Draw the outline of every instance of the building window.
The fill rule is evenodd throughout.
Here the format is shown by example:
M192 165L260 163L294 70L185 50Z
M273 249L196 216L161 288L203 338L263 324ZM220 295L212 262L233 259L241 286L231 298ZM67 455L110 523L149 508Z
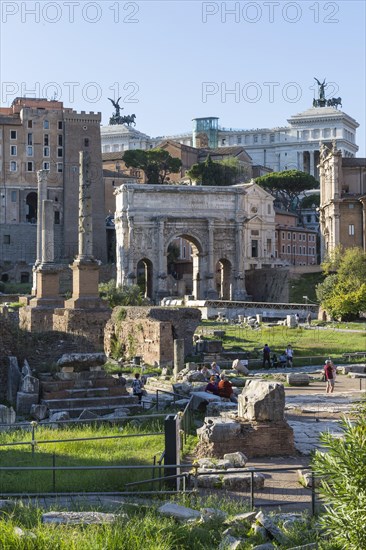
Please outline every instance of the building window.
M254 135L253 137L253 141L254 143L258 143L258 135Z
M270 134L270 141L272 144L275 140L275 134Z
M296 245L293 245L293 253L295 256L296 252Z
M49 128L49 122L48 120L44 120L43 128L48 130Z
M12 203L16 203L17 201L17 192L15 191L11 191L11 201Z
M33 172L33 163L34 162L31 161L27 162L27 172Z
M353 224L349 224L348 228L349 234L350 236L354 236L355 234L355 229Z
M10 139L12 140L16 140L17 138L17 131L15 130L11 130L10 133Z
M238 144L241 144L242 142L242 137L240 136L238 136L237 141Z
M33 127L33 122L32 120L28 120L27 126L29 130L30 129Z
M282 232L282 237L283 241L285 238L285 234L286 233Z
M285 251L285 245L282 245L282 252L284 255Z
M287 239L290 240L291 240L291 233L288 233L287 235Z
M27 146L27 156L33 156L33 147L31 146Z
M49 146L49 134L44 134L44 146Z
M349 209L354 209L354 204L353 203L349 203Z
M27 144L29 145L33 145L33 135L32 133L28 133L27 136Z
M44 157L49 157L50 155L50 148L48 147L44 147L43 154Z
M17 146L13 145L11 146L10 147L10 155L12 156L16 156L17 154Z
M89 142L90 144L89 138L84 138L84 145L85 147L89 147Z
M56 210L54 213L54 224L60 224L60 212Z
M60 149L60 146L57 150L57 157L61 158L62 156L63 158L63 148L61 147Z
M296 240L296 233L293 233L293 240Z
M62 147L63 145L63 135L58 135L58 146Z
M58 121L58 130L62 130L63 128L63 121Z
M62 173L63 171L63 164L61 163L57 163L57 171L58 173Z
M252 240L251 243L252 252L251 256L254 257L258 257L258 240Z
M3 244L10 244L10 235L3 235Z
M46 170L50 170L50 163L48 162L43 162L43 169Z
M267 239L267 253L270 254L272 253L272 243L271 239Z
M11 161L10 164L10 171L12 172L16 172L17 170L17 162L15 161Z
M287 245L287 253L290 254L291 252L291 246L289 245Z
M267 206L267 210L268 214L271 214L271 206L269 203Z

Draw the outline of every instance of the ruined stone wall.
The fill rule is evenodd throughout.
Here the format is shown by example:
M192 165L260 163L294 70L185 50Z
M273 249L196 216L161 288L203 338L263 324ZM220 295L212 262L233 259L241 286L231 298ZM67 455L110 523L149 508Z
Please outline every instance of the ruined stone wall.
M107 355L112 355L116 342L124 347L127 358L139 355L143 356L145 362L152 364L156 362L160 365L168 364L173 362L173 339L183 339L185 356L193 352L193 335L201 319L201 314L199 310L192 308L134 307L118 307L113 310L112 318L107 324L105 331L104 347Z
M289 270L285 268L277 268L275 269L258 269L246 271L245 276L246 288L248 293L251 297L251 301L258 301L286 303L289 301Z

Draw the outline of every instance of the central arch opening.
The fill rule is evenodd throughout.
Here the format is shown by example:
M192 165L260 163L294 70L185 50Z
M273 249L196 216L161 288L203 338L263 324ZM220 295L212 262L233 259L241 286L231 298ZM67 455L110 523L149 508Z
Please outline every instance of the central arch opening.
M216 287L217 293L220 299L225 300L232 300L232 266L230 261L226 259L219 259L216 265Z
M172 239L167 248L167 262L168 284L168 290L169 294L176 296L193 295L195 299L199 299L201 294L200 282L201 278L201 267L202 249L200 243L192 236L185 234L181 234Z

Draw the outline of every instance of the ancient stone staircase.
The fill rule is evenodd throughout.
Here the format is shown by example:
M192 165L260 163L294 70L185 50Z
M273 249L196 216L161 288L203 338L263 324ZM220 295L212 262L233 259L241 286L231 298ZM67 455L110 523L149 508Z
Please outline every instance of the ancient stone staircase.
M125 386L120 383L120 380L108 374L103 370L97 370L93 371L71 372L62 372L54 374L40 374L41 403L47 406L51 415L66 410L69 414L70 418L77 418L85 409L101 416L111 413L116 409L125 408L133 413L140 411L141 407L138 403L138 398L128 393Z

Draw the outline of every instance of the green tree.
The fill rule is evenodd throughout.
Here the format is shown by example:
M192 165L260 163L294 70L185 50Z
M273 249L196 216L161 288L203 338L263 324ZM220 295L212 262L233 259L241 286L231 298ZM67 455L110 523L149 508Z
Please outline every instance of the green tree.
M366 312L366 253L361 249L356 247L344 250L340 247L335 250L331 256L323 265L323 270L328 275L322 284L317 286L316 290L318 299L324 309L328 311L332 316L346 321L354 319L358 317L361 312Z
M255 182L273 195L278 203L288 211L297 207L299 201L299 197L304 191L320 187L319 186L319 182L311 175L297 170L288 170L280 172L275 172L256 178Z
M102 299L106 300L111 308L118 306L133 306L148 305L150 301L143 296L141 289L138 285L127 285L120 287L116 287L116 281L113 279L108 282L99 284L99 294Z
M320 205L320 194L311 194L306 196L301 200L300 205L301 208L306 208L319 207Z
M321 477L321 485L319 491L324 501L325 511L321 516L320 520L327 534L335 545L345 549L362 550L366 548L366 444L366 401L363 401L358 410L354 422L344 417L341 422L343 438L335 437L327 431L321 434L320 438L327 452L316 450L312 460L312 467L316 475Z
M167 150L156 148L158 149L144 150L129 150L124 153L123 160L127 168L131 167L140 169L145 173L147 184L164 184L168 179L169 174L174 173L178 173L182 164L180 158L172 157Z
M205 161L206 162L193 164L190 170L187 171L187 176L193 180L198 182L203 185L212 186L226 186L235 184L238 177L238 164L227 159L226 161L212 161L211 155L208 155Z

